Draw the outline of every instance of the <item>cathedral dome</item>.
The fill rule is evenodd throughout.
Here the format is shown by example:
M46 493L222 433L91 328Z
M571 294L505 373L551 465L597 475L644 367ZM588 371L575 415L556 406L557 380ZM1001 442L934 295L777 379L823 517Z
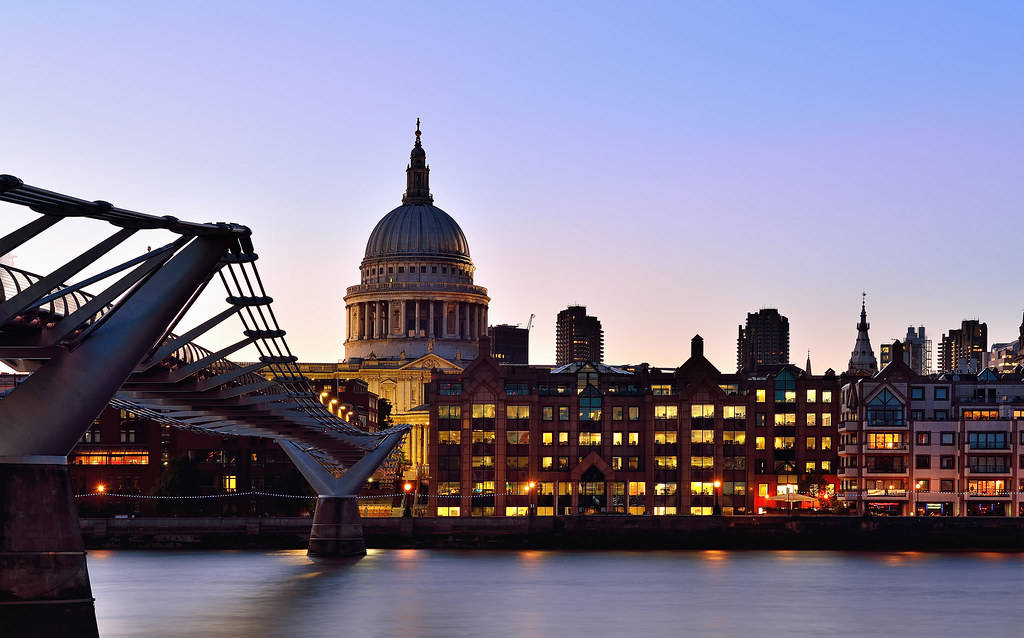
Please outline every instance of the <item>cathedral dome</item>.
M471 264L468 241L458 223L443 210L429 203L407 203L393 210L381 219L371 233L367 243L364 259L373 261L390 258L408 259L437 258Z

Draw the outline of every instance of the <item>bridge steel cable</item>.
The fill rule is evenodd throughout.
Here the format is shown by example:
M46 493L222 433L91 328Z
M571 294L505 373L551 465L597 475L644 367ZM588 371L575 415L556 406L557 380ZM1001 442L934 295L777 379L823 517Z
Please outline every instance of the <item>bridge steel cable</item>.
M45 594L80 616L86 626L95 622L89 585L66 464L67 455L106 405L111 404L167 425L223 435L261 436L275 439L319 494L310 541L310 555L357 555L365 552L354 494L378 467L394 468L395 450L409 430L399 426L380 433L366 432L329 411L314 395L287 343L258 270L250 229L240 224L188 222L171 215L152 215L116 207L105 201L88 201L25 184L16 177L0 174L0 200L26 207L41 216L0 238L1 258L68 218L95 219L115 227L112 234L78 254L61 255L68 260L48 273L38 274L0 264L0 361L28 375L0 399L0 523L12 532L0 538L0 599L19 589L15 579L43 573L68 585ZM170 242L70 284L140 231L165 231L177 236ZM227 307L183 332L177 328L200 296L218 281L225 291ZM212 351L196 341L232 316L242 321L240 340ZM257 362L239 365L228 358L249 345L258 353ZM37 510L41 501L54 511L35 522L21 512ZM48 539L42 548L25 540L36 537ZM55 555L70 557L57 567L52 563ZM0 611L21 607L4 604Z

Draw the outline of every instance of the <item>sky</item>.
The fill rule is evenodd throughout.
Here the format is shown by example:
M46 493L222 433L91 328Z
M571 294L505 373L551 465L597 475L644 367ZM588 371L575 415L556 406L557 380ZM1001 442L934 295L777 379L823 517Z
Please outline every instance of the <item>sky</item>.
M569 304L583 304L604 323L607 362L677 366L688 357L690 337L700 333L709 359L726 372L735 368L736 332L748 312L774 306L790 319L792 360L802 365L809 348L815 370L845 369L855 338L862 290L866 292L873 347L923 324L934 341L966 317L988 322L990 342L1014 339L1024 310L1020 218L1024 192L1024 4L931 2L405 3L280 2L68 3L9 2L0 25L0 173L16 174L30 184L137 210L189 219L234 221L252 227L262 275L293 350L306 362L343 359L345 287L355 284L369 232L400 201L416 117L421 117L435 203L458 220L470 243L477 283L489 289L491 322L526 324L532 313L531 363L553 363L555 314ZM111 230L98 222L62 222L47 240L19 249L14 263L27 271L45 271ZM0 204L0 232L6 233L31 216ZM233 334L210 334L214 347L236 340ZM149 241L132 238L122 258Z

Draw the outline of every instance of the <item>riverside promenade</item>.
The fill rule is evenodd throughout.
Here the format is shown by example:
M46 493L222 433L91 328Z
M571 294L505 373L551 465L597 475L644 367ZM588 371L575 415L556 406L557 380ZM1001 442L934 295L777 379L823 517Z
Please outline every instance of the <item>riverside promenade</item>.
M577 517L499 518L362 518L367 548L531 549L738 549L942 551L971 550L1024 551L1024 517L921 517L779 516L680 517L583 516ZM309 539L310 519L305 517L145 518L83 518L80 523L87 548L208 548L212 549L305 548Z

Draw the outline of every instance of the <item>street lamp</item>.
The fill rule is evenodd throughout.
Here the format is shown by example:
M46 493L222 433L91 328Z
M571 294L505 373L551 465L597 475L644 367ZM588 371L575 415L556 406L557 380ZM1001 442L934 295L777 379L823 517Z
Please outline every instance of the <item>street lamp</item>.
M719 501L719 490L721 486L721 480L715 479L713 484L714 486L714 498L713 515L718 516L722 516L722 510Z
M403 485L403 518L412 518L412 512L411 505L408 501L409 496L413 488L412 482L406 481Z
M101 483L96 486L96 492L101 494L106 492L106 485Z
M322 404L323 403L324 403L325 398L330 394L326 391L320 393L319 398Z
M527 488L528 502L528 512L530 516L535 516L536 508L535 502L536 498L536 482L531 480L528 484Z
M922 487L922 481L917 481L915 484L915 488L913 498L913 510L910 514L916 516L917 514L918 492Z

